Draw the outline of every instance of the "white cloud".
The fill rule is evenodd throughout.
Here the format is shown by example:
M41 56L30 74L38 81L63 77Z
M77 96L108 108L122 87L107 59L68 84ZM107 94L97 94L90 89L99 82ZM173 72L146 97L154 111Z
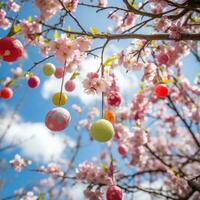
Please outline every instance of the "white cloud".
M54 135L47 129L43 123L39 123L25 122L21 119L19 115L16 115L16 119L12 122L11 126L5 136L4 141L4 145L8 145L14 143L19 145L16 146L20 147L21 151L22 151L22 155L26 156L31 159L33 159L40 162L57 161L57 160L61 159L66 146L66 142L69 145L73 145L73 142L74 143L72 139L63 135L59 133L58 135ZM10 124L10 116L8 113L7 115L2 117L1 119L0 128L0 136L2 135L4 131L8 124Z
M81 69L81 73L79 77L75 80L76 85L76 89L72 92L67 94L69 95L67 96L71 96L79 98L79 99L83 104L88 105L92 103L95 103L96 101L101 99L100 96L96 95L87 95L84 91L82 84L83 79L85 78L87 73L92 71L96 71L100 65L100 59L88 58L80 64ZM126 97L131 95L132 96L134 88L137 84L139 81L134 72L125 73L125 69L121 68L122 69L116 69L115 72L116 77L118 81L117 82L124 97L125 96ZM55 79L57 78L52 77L44 82L41 92L42 96L46 99L51 98L51 97L54 93L59 91L60 89L61 80ZM65 78L67 81L69 77L66 76Z
M86 185L79 183L77 183L77 184L69 189L69 193L73 199L77 200L81 200L85 199L83 192L86 187Z

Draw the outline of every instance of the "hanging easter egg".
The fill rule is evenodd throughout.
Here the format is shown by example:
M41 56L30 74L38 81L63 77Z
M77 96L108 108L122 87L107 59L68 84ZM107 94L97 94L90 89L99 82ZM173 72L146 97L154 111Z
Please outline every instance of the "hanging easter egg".
M160 84L156 85L156 87L154 88L154 92L156 96L160 98L164 98L168 96L169 92L169 90L165 84Z
M38 76L32 75L34 76L31 76L29 77L27 82L29 87L32 88L37 88L40 84L40 80Z
M160 53L157 58L157 59L160 65L161 64L165 64L165 65L169 62L169 58L170 59L168 54L164 53Z
M120 95L116 92L110 92L107 98L107 101L108 105L112 106L117 107L121 104L121 99Z
M59 108L55 108L48 112L45 119L45 123L46 127L52 131L61 131L65 129L68 125L71 119L70 113L65 109L60 107Z
M0 97L4 99L11 99L13 95L13 93L12 89L8 87L4 87L0 92Z
M55 77L59 79L62 78L63 78L64 68L65 67L58 67L57 69L56 67L55 74L54 72Z
M74 81L70 80L68 80L65 84L65 89L67 92L71 92L74 91L75 87L75 85Z
M52 99L52 103L56 106L63 106L67 101L67 96L63 93L58 92L54 94Z
M126 155L128 150L127 146L123 145L125 144L120 144L118 147L118 152L123 156L125 156Z
M50 76L54 74L56 70L56 67L51 63L48 63L44 64L43 68L43 72L45 76Z
M23 46L20 41L14 38L10 37L7 37L0 39L0 58L5 61L8 62L12 62L16 61L23 56L24 52L24 50Z
M115 113L111 111L105 111L104 114L104 119L105 119L111 122L111 123L115 122L115 117L116 119L115 114Z
M110 186L107 190L106 195L106 199L109 200L122 200L122 192L121 188L117 187L119 186L114 185L112 186Z
M104 119L99 119L101 120L98 120L94 123L92 125L90 129L90 133L92 138L97 141L100 142L106 142L110 140L110 138L111 140L114 134L114 130L113 126L109 121Z

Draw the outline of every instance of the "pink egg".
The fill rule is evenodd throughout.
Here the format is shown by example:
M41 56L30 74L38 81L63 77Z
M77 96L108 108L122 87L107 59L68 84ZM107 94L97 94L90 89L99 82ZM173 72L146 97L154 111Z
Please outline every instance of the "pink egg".
M61 78L63 77L64 69L64 67L60 67L56 68L55 74L54 74L56 78L60 79Z
M75 88L75 84L72 80L68 80L65 84L65 90L69 92L72 92Z
M61 131L65 129L68 125L71 119L70 113L65 109L60 107L56 108L55 108L48 112L45 119L45 123L46 127L52 131Z
M119 93L112 91L111 91L108 96L107 99L107 101L108 105L112 106L117 107L121 104L121 95L120 97Z
M31 88L35 88L39 86L40 82L40 80L38 76L31 76L30 78L29 76L28 82L28 86Z
M168 54L164 53L160 53L157 58L158 62L161 64L167 64L168 63L170 58Z
M123 156L125 156L126 155L128 150L127 146L123 145L125 144L120 144L118 147L118 152Z

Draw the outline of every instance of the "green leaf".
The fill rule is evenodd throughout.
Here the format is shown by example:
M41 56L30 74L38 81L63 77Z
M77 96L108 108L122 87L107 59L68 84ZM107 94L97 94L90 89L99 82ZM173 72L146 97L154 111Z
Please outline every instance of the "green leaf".
M135 4L132 4L132 7L136 9L137 9L137 4L133 3Z
M106 173L108 171L108 167L103 163L100 163L100 165L103 169Z
M15 25L11 27L10 31L7 36L10 37L15 35L21 32L21 27L16 25Z
M75 38L75 34L67 33L69 34L67 34L70 39L70 40L74 40ZM71 28L70 25L68 25L67 30L69 32L71 32Z
M140 88L143 90L145 85L144 82L140 82L142 83L139 83Z
M70 24L69 26L68 24L67 31L69 31L70 33L71 29Z
M175 81L168 79L164 80L161 81L166 84L173 83Z
M199 74L198 72L196 76L199 78L200 78L200 71Z
M1 10L4 6L5 4L2 0L0 3L0 8Z
M29 15L27 20L30 24L32 21L32 17L30 16Z
M13 79L9 81L6 85L8 88L8 86L12 86L14 83L15 85L16 79Z
M200 17L193 17L191 18L193 22L195 22L200 23Z
M143 91L144 90L140 89L136 91L138 94L142 93Z
M94 27L92 26L91 25L90 30L93 35L100 34L100 32L98 31L99 30Z
M59 37L58 31L55 31L54 34L54 39L58 39Z
M44 200L43 197L42 193L40 192L38 196L38 200Z
M161 72L164 72L166 68L163 66L162 66L159 68Z
M74 72L71 77L70 80L73 80L77 78L80 74L79 72Z
M111 66L111 63L118 58L116 57L118 56L111 56L113 57L109 57L103 64L103 66Z
M154 48L158 48L158 45L156 41L154 40L151 41L151 46Z

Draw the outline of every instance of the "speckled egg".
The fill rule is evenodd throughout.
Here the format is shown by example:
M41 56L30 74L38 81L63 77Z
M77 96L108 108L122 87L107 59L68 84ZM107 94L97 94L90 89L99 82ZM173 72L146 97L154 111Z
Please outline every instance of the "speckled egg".
M46 116L45 123L46 127L52 131L61 131L65 129L68 125L71 119L70 113L65 109L60 107L59 108L55 108L49 111Z

